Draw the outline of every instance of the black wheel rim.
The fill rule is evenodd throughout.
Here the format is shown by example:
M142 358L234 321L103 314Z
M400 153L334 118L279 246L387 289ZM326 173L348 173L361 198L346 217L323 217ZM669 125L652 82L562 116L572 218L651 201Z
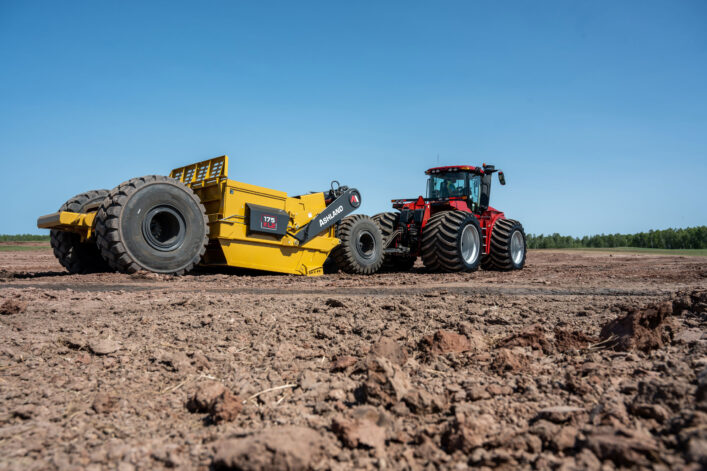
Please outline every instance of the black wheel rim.
M375 255L376 249L375 239L373 235L368 231L361 231L358 235L356 239L356 248L358 253L362 258L367 259L373 259Z
M143 220L142 231L145 240L150 247L160 251L171 251L176 249L181 246L185 238L186 230L184 218L180 212L172 206L165 205L161 205L153 208L148 212Z

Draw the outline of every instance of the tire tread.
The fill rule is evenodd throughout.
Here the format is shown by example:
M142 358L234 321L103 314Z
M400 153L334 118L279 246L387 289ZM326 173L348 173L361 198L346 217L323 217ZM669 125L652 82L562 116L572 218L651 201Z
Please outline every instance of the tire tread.
M180 186L199 207L203 216L205 231L200 251L195 255L187 265L171 273L175 275L183 275L193 269L201 260L205 252L209 234L208 219L204 206L191 188L176 180L165 176L153 175L134 178L120 184L111 191L101 205L96 216L97 243L102 255L114 270L124 273L134 273L144 268L128 252L121 240L119 229L119 221L123 208L131 195L147 184L163 182L170 183L179 183Z
M444 272L475 271L479 264L468 270L462 259L457 246L457 238L462 225L469 221L469 213L463 211L455 210L437 213L430 218L423 232L421 250L423 263L428 270ZM478 231L478 221L476 225Z
M522 225L517 220L509 219L500 219L494 223L491 236L490 249L490 253L486 255L482 258L482 269L489 270L508 271L523 268L525 260L525 253L527 253L527 246L525 249L524 257L520 267L515 267L510 254L510 243L512 233L516 230L520 230L523 235L523 239L525 243L525 234Z

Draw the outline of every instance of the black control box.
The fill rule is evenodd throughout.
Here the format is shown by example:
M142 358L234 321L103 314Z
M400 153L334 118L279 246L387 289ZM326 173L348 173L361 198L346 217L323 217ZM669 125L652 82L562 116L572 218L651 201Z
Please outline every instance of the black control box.
M282 210L248 203L246 203L248 214L247 213L249 231L274 235L282 237L286 234L289 220L288 213Z

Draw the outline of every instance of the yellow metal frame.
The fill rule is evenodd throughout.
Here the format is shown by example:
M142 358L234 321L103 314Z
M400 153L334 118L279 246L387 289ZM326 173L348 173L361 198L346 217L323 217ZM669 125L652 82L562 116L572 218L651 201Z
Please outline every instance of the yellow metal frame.
M61 211L40 217L37 223L38 228L51 229L77 233L80 235L82 240L88 240L93 234L95 212L85 213L77 213L65 211Z
M210 243L203 261L207 265L222 265L286 273L314 276L323 274L322 265L333 248L339 244L333 227L301 246L292 235L326 208L323 193L317 193L292 197L283 192L228 179L228 157L224 156L177 168L170 173L170 177L180 180L192 188L205 206L210 228ZM249 232L247 225L247 203L283 210L289 214L288 233L282 237L266 234Z
M293 235L326 208L323 192L291 197L283 192L228 179L228 159L226 155L173 169L169 176L182 182L192 188L204 206L209 220L210 241L202 263L206 265L221 265L302 275L315 276L323 274L323 265L329 253L340 242L335 236L335 228L330 228L301 246ZM95 211L87 213L75 213L63 211L40 217L38 221L38 227L79 233L84 241L91 238L94 230ZM280 236L249 231L247 224L248 216L248 203L284 211L289 215L287 234Z

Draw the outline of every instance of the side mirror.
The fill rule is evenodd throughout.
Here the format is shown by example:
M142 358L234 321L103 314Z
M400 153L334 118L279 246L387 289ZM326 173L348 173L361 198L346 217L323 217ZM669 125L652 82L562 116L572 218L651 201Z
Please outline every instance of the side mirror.
M505 177L503 172L498 172L498 178L501 185L505 185L506 184Z

